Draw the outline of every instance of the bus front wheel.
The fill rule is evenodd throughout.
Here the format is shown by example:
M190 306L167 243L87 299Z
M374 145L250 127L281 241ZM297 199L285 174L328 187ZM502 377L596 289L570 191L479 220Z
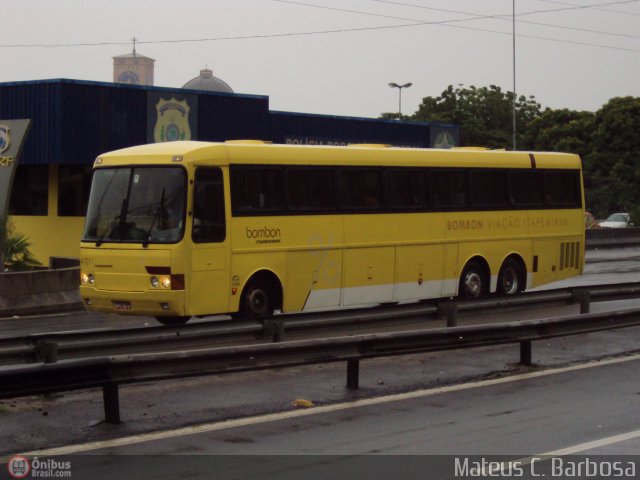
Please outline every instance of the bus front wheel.
M238 314L233 317L245 320L258 320L273 315L274 309L274 300L272 290L265 283L255 280L248 283L242 292Z
M488 287L485 271L479 263L475 261L471 261L465 266L460 279L458 295L462 298L467 299L476 299L480 298L486 294Z

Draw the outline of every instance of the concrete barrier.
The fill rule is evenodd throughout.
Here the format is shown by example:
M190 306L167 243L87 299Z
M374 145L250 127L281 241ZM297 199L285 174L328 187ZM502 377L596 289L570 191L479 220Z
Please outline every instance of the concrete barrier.
M0 273L0 317L71 311L84 309L79 293L79 266L54 270L40 270L24 272L10 272Z
M586 249L629 246L640 246L640 228L601 228L597 229L586 229Z

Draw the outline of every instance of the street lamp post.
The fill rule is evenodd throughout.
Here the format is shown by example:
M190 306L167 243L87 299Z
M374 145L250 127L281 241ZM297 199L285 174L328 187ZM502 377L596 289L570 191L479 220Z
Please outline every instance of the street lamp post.
M412 83L406 83L402 85L400 85L394 82L388 84L389 87L394 88L398 88L399 90L399 99L398 118L400 121L401 117L401 106L402 90L403 88L407 88L412 86Z
M513 147L514 152L516 149L516 106L517 99L516 90L516 44L515 7L515 0L512 0L512 36L513 76L513 94L512 117Z

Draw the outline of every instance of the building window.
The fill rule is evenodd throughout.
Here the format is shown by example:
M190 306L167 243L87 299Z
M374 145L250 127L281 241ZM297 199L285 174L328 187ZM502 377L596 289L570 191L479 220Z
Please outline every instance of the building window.
M89 166L70 166L62 165L59 168L58 183L58 216L83 216L86 214L92 175L92 168Z
M46 165L19 165L16 171L13 183L9 211L10 215L41 216L46 216L48 213L48 175L49 167Z

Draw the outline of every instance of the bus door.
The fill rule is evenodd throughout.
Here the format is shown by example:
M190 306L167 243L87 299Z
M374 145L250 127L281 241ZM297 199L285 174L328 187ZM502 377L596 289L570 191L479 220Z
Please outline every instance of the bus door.
M193 243L191 261L191 282L189 292L189 314L196 315L224 312L228 311L230 291L229 282L229 242L226 225L226 211L224 197L223 171L218 167L196 167L193 193L192 238Z

